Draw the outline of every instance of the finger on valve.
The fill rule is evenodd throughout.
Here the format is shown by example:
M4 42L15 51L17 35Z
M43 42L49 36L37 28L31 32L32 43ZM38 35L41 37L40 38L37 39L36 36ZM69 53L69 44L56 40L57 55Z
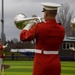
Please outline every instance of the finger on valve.
M22 29L24 30L29 30L35 25L36 25L37 22L34 20L33 20L29 21L30 22L26 25L27 26Z
M33 20L32 20L28 23L31 24L31 28L32 27L38 23L37 21Z

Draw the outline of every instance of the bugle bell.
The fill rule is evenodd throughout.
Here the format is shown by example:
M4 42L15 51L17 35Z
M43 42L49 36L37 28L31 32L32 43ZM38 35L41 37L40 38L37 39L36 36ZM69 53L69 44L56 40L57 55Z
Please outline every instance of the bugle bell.
M36 21L42 22L42 18L38 17L34 17L28 18L23 14L19 14L14 18L14 22L17 28L19 29L23 29L29 22L29 21L34 20L38 20Z

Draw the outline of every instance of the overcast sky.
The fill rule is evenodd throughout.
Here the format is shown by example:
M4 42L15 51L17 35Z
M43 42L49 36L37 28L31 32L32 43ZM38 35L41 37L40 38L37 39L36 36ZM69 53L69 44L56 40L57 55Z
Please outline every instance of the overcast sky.
M74 15L75 13L75 5L74 7L75 3L75 0L4 0L4 32L6 36L6 40L10 40L14 38L15 38L19 39L19 35L21 31L22 30L17 29L15 26L14 21L14 17L20 13L22 13L26 15L27 17L31 17L34 13L35 14L40 17L43 17L43 13L40 11L42 11L42 7L41 3L44 2L52 2L61 4L62 3L68 3L71 7L71 9L74 9L73 12L74 10ZM3 0L0 0L0 20L1 20L1 18L2 12L1 14L2 10L1 7L2 3L1 2ZM1 37L1 33L2 29L1 30L2 25L0 21L0 37Z

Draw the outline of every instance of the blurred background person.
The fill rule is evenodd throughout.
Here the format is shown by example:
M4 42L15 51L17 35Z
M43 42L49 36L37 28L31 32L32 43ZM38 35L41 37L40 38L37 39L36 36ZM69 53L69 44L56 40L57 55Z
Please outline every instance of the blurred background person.
M2 45L1 40L0 38L0 75L1 75L2 63L3 59L4 51L3 49L7 47L8 44L7 44L4 46Z

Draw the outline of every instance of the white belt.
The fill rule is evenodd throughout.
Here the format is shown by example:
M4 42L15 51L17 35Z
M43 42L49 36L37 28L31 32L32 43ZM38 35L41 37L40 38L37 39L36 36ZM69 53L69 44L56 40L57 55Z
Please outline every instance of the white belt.
M58 54L60 52L56 51L49 51L43 50L35 49L35 53L40 53L40 55L43 51L43 54Z

